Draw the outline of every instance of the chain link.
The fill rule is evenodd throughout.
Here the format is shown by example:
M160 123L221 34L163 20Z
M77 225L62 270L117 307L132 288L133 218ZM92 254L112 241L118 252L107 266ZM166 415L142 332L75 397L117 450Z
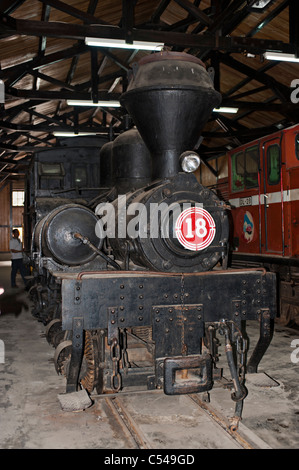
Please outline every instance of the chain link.
M113 372L111 378L111 389L117 392L120 390L121 386L121 376L119 370L119 365L121 356L120 353L120 346L118 340L115 338L113 338L110 349L110 355L112 362L112 366Z
M119 330L121 331L122 343L122 349L121 347L122 355L122 369L123 369L125 374L129 373L128 372L129 362L127 348L127 336L125 331L123 330Z
M246 362L245 354L247 350L247 341L241 334L237 336L236 346L237 352L239 359L238 370L240 378L241 378L240 383L243 384L245 379L245 360Z

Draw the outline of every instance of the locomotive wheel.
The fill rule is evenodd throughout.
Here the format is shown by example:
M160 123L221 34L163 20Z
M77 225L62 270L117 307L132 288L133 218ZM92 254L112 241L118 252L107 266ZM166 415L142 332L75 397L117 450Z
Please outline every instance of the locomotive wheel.
M85 331L84 343L84 352L79 377L79 381L84 389L91 393L95 387L98 393L102 393L102 379L103 371L98 366L98 350L96 337L93 337L89 331ZM68 340L60 343L55 352L54 362L57 373L62 375L67 376L71 357L72 346L72 342Z
M72 341L68 340L61 342L57 348L56 348L54 356L54 361L55 369L58 375L63 375L64 364L65 362L66 361L70 359L72 348Z
M55 319L51 321L47 326L45 334L47 340L49 344L55 347L57 347L59 343L58 344L56 338L55 340L56 335L62 331L62 323L60 319Z

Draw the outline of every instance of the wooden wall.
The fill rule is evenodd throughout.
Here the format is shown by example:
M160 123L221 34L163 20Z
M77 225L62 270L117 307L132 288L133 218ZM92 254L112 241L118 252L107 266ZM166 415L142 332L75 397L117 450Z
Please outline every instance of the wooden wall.
M9 252L9 241L11 237L11 232L13 228L23 228L23 215L24 207L12 207L12 190L24 190L24 183L20 181L12 181L14 182L9 182L0 187L0 253L4 253Z

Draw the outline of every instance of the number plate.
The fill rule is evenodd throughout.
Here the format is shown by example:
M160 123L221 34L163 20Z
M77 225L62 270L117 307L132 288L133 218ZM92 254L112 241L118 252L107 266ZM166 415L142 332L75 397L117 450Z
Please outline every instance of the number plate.
M240 207L243 206L247 206L252 205L252 197L243 197L245 198L240 198Z

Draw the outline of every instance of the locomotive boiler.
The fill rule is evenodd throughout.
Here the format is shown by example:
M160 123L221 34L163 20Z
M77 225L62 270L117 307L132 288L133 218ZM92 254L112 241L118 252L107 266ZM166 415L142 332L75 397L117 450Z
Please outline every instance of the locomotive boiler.
M94 227L98 240L82 219L82 224L68 229L68 237L56 240L55 225L43 235L41 226L37 232L57 267L51 274L61 286L61 321L63 336L55 351L55 365L57 372L66 376L66 393L58 396L64 409L74 409L73 395L82 397L81 408L91 405L93 393L121 392L133 386L144 387L149 390L162 389L167 395L208 392L221 375L221 369L216 368L219 358L216 334L223 334L227 360L232 379L232 399L236 403L234 424L240 418L245 395L245 360L246 342L242 327L247 320L257 320L260 325L260 338L247 366L247 372L256 372L259 363L271 340L271 322L276 315L275 292L275 276L261 269L243 270L227 270L229 224L225 206L212 191L198 183L193 173L201 161L195 150L201 130L208 120L213 108L220 104L221 96L214 88L209 74L201 60L184 53L164 52L147 56L135 66L128 88L120 99L137 128L123 133L107 149L106 165L112 172L113 187L93 205L97 219ZM68 259L64 243L90 250L90 256L107 261L93 270ZM49 227L61 209L48 216ZM56 249L63 251L58 270Z

